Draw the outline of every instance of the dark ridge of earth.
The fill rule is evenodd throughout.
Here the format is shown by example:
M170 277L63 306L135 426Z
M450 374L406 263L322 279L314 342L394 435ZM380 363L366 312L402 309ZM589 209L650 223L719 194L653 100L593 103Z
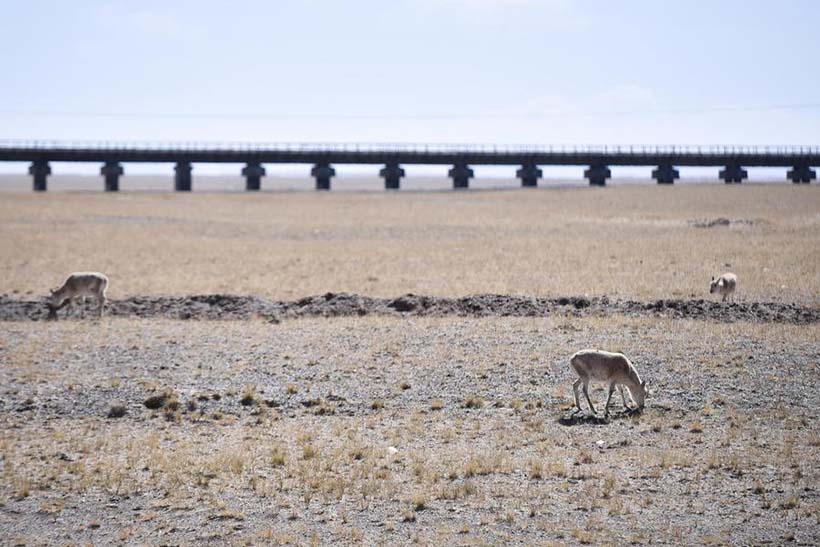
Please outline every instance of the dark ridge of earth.
M570 297L548 298L488 294L454 298L433 297L408 294L394 298L376 298L346 293L328 293L292 301L279 301L247 296L213 294L180 297L136 296L121 300L108 300L105 315L124 317L159 317L175 319L246 319L260 317L276 322L283 319L315 317L363 316L367 315L489 317L497 316L540 317L553 315L566 316L604 316L616 314L631 316L648 316L705 319L727 322L744 321L807 324L820 322L820 309L796 304L769 302L724 303L704 300L660 300L649 302L610 299L606 297ZM0 321L45 320L49 314L44 301L19 300L6 295L0 295ZM84 309L84 317L93 317L94 299L89 299ZM61 318L66 318L66 308L59 312Z

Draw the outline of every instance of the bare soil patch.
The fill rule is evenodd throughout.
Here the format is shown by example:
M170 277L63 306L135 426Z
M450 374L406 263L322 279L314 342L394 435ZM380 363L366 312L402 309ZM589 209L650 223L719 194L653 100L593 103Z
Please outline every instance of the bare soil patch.
M820 308L775 302L726 303L702 300L661 300L650 302L610 299L606 297L576 297L544 298L503 295L477 295L460 298L445 298L408 294L393 298L379 298L343 293L327 293L292 301L278 301L248 296L224 295L203 295L187 297L138 297L109 301L105 313L119 317L159 317L179 319L245 319L262 317L274 321L306 317L338 317L367 315L457 317L542 317L554 315L585 316L604 316L619 314L636 317L647 316L737 321L781 322L799 324L820 322ZM49 318L47 306L41 301L28 301L0 295L0 320L43 320ZM92 307L79 305L70 317L94 317Z

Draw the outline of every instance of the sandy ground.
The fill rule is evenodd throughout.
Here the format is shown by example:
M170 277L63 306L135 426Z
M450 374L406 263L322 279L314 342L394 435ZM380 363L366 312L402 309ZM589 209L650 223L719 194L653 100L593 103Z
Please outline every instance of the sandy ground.
M543 296L590 295L652 300L662 298L703 298L711 276L730 270L739 275L738 299L817 304L820 279L820 191L817 185L765 185L637 186L436 193L283 193L249 194L87 193L7 194L0 201L0 292L33 299L59 284L68 272L82 270L103 271L111 278L110 297L143 295L242 294L290 300L334 291L392 298L407 293L449 297L486 293Z

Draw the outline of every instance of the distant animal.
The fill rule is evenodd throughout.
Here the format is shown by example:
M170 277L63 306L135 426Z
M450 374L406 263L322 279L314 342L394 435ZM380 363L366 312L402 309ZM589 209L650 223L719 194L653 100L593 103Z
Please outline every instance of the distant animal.
M104 307L106 300L105 294L109 281L107 276L98 272L76 272L69 275L60 287L51 291L47 301L49 309L49 318L57 320L57 311L67 305L73 307L72 301L77 298L94 297L97 301L97 309L99 317L102 317Z
M710 294L719 293L722 297L722 301L726 301L728 296L733 303L734 299L734 294L737 283L737 277L735 274L726 272L717 279L713 277L710 284Z
M579 377L573 384L575 403L578 411L582 411L578 392L579 387L583 386L583 392L593 414L597 414L588 393L588 385L591 380L610 383L605 408L605 416L607 415L611 399L617 385L620 392L625 409L629 409L623 389L625 385L638 409L643 409L647 393L645 380L643 382L633 364L622 354L593 349L585 349L574 354L570 360L570 365Z

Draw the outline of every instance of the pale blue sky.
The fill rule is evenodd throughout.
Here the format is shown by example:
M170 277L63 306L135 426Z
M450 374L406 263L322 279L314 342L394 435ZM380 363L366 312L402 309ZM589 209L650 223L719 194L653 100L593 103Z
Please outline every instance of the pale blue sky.
M584 1L558 0L230 1L48 2L31 0L5 3L0 27L0 138L106 139L133 140L531 143L820 144L820 1Z

